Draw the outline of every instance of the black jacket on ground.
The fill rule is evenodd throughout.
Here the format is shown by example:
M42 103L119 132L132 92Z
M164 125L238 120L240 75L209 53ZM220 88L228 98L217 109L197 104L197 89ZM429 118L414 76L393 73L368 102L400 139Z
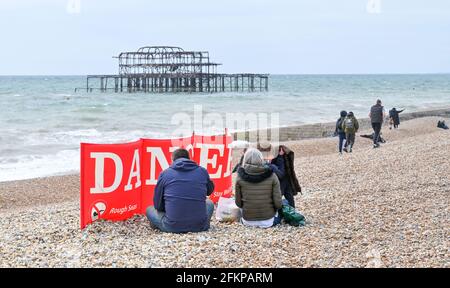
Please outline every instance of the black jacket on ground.
M373 140L374 137L374 133L370 134L366 134L360 135L360 137L367 138ZM382 136L380 133L379 138L380 142L382 143L386 143L386 141Z

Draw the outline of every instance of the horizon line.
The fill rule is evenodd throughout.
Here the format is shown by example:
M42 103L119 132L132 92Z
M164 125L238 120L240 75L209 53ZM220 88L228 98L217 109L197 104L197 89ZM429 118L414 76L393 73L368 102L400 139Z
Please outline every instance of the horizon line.
M402 72L370 73L263 73L266 74L276 76L346 76L365 75L372 76L381 75L445 75L450 74L450 70L449 72ZM89 75L107 75L105 74L0 74L0 77L56 77L54 76L61 77L86 77ZM110 74L113 75L120 75L118 74Z

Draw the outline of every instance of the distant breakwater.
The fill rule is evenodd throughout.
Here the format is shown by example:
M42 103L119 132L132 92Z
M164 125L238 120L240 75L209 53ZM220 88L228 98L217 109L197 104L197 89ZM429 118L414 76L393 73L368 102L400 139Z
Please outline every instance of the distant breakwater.
M328 122L326 123L320 123L291 126L269 129L256 130L239 132L232 133L233 139L238 140L252 142L256 142L259 137L273 141L272 132L276 133L278 132L280 142L308 139L331 137L335 130L335 122ZM437 117L450 118L450 107L445 108L434 109L412 112L405 112L400 114L401 121L405 121L417 118L430 117ZM370 118L366 117L367 118L358 118L360 126L360 130L363 130L371 128Z

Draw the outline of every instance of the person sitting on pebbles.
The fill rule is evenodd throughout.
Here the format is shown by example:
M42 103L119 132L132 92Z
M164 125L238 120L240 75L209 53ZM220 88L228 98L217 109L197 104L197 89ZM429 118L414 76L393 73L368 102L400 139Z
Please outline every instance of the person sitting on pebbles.
M214 184L211 180L207 170L190 159L188 150L183 149L177 149L172 154L173 163L169 168L160 173L154 192L154 205L147 208L146 215L151 224L152 228L158 229L164 232L179 233L196 232L207 231L210 226L210 222L214 209L214 203L206 197L211 195L214 190Z
M282 198L279 179L271 168L265 162L262 153L255 148L251 148L246 151L243 158L242 165L238 167L237 176L235 184L235 202L238 207L242 209L242 216L241 221L245 226L249 226L263 228L268 228L276 225L281 222L281 216L277 211L282 208Z
M269 142L257 142L257 149L263 154L263 158L272 170L277 176L280 182L280 187L282 195L287 202L291 207L295 208L295 202L294 198L298 193L302 191L295 172L294 167L294 152L287 147L283 145L274 145Z

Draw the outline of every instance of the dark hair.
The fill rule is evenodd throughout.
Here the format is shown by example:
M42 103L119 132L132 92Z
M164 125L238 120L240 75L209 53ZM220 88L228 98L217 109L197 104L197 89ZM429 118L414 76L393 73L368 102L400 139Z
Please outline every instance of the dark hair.
M376 104L380 104L381 106L382 102L379 98L376 103Z
M181 148L176 150L172 153L172 160L174 161L180 158L183 158L190 159L189 154L189 152L185 149Z

